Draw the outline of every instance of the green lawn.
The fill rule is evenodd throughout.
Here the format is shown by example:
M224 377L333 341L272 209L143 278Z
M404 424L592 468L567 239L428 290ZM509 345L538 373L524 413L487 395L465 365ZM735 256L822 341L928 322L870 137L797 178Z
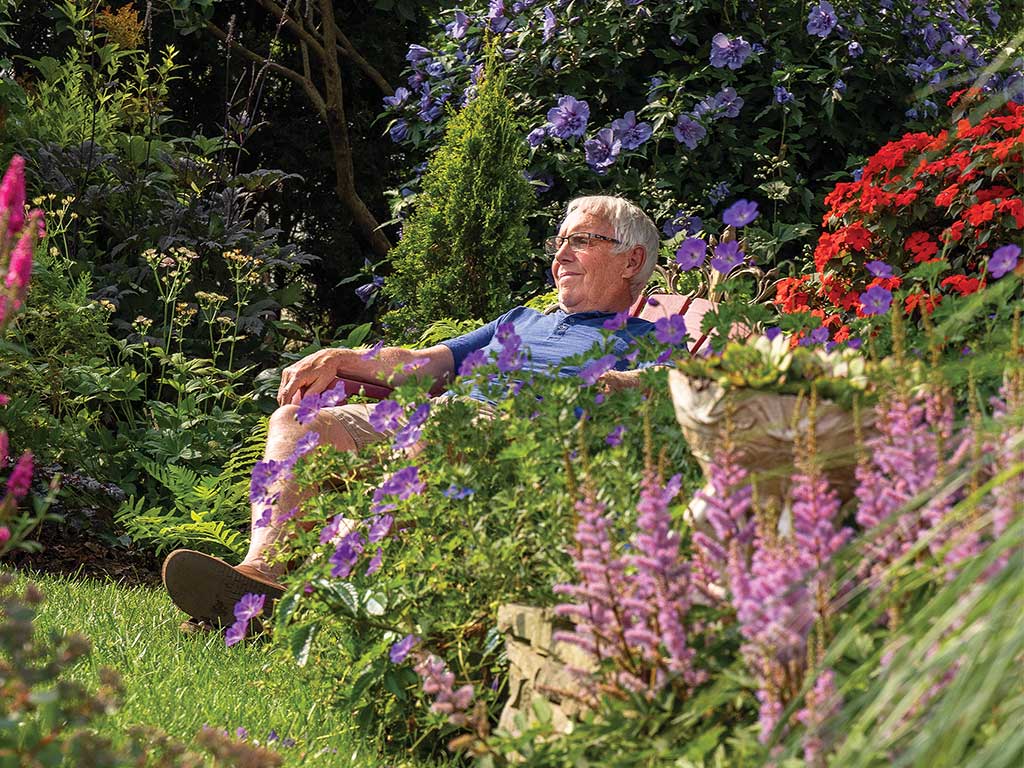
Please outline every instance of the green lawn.
M85 579L32 575L47 597L38 614L37 626L40 631L55 630L79 631L91 639L94 653L75 668L75 675L95 683L99 667L110 666L122 674L126 692L122 709L97 723L102 734L113 737L132 725L154 725L188 744L204 724L231 731L244 726L251 738L263 742L271 730L296 742L294 747L280 749L287 766L420 766L425 764L393 755L383 757L359 737L347 713L332 708L332 682L316 673L317 659L311 659L308 667L299 669L286 652L265 641L226 648L221 633L185 634L178 629L183 617L162 590Z

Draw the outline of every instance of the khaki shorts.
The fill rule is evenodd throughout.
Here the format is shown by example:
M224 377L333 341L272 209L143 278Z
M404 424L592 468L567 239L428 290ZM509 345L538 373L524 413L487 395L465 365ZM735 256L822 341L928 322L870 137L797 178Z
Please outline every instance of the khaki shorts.
M387 440L395 435L396 430L377 431L370 423L370 417L377 403L347 403L339 406L324 408L320 412L334 419L347 433L358 451L370 445ZM466 397L457 398L477 406L479 413L478 418L490 421L496 416L495 408L489 403ZM447 400L456 399L449 396L442 396L434 399L431 403L443 405Z

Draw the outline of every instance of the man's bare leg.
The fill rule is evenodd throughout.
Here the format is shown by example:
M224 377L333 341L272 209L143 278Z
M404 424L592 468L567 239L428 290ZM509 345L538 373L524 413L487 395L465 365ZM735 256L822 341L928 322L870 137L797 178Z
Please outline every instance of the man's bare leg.
M258 525L265 517L266 507L255 503L252 508L250 548L239 566L251 568L263 575L276 581L286 572L286 563L274 560L278 544L287 538L287 521L292 517L291 513L303 500L292 478L286 478L271 488L280 492L278 500L271 508L270 524ZM312 422L306 425L299 424L295 417L299 407L292 405L286 405L278 408L270 418L267 444L263 459L279 461L289 458L298 443L308 432L319 432L321 445L331 445L339 450L355 451L358 447L348 431L339 420L324 412L319 413Z

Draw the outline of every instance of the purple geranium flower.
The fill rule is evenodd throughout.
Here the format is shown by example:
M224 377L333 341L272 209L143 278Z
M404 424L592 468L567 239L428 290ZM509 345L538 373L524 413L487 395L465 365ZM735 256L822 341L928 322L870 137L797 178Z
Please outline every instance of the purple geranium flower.
M363 551L365 544L362 534L357 531L353 531L344 537L338 545L334 553L330 556L329 561L332 566L331 577L344 579L348 577Z
M465 376L472 374L473 370L481 365L485 365L487 361L485 352L480 348L471 352L465 357L460 366L458 371L458 375Z
M379 542L389 533L394 521L394 517L389 514L375 515L371 520L370 528L368 534L368 540L371 542Z
M578 100L571 96L567 95L559 99L558 105L548 111L547 116L550 125L549 133L557 138L564 139L584 135L590 112L589 107L586 101Z
M450 484L450 487L441 493L446 497L452 499L459 500L467 498L475 493L475 490L467 487L461 487L454 484Z
M684 144L691 150L695 149L700 142L706 135L706 129L700 123L685 115L680 115L677 119L676 125L672 129L677 142Z
M374 430L380 433L392 432L400 427L400 419L404 412L402 406L394 400L386 399L377 403L369 417L369 421Z
M624 425L617 425L605 438L605 442L612 447L620 445L623 441L622 435L626 431Z
M687 332L683 316L676 314L670 316L661 318L655 322L655 337L659 343L672 346L677 346L685 341L687 336Z
M587 386L593 386L603 374L614 368L617 362L616 355L609 354L585 364L579 372L579 376Z
M758 216L758 206L756 202L740 199L725 210L722 217L724 224L739 228L745 227L754 221Z
M497 365L500 372L509 373L520 369L524 362L521 345L522 340L515 332L515 323L508 322L497 326L496 337L502 347L497 359Z
M878 315L886 313L889 309L893 298L892 293L888 290L880 286L874 286L863 293L860 298L862 312L866 315Z
M603 322L603 329L611 331L617 331L623 329L627 324L630 316L628 308L615 314L610 318Z
M869 273L878 278L889 278L893 276L893 271L890 265L882 261L876 260L867 263L865 266Z
M806 29L807 33L813 35L823 38L827 38L838 23L837 15L834 8L828 0L821 0L820 3L812 8L809 14Z
M382 548L378 547L376 552L368 565L365 575L370 576L377 572L381 568L383 553Z
M717 68L727 67L733 70L739 69L751 53L751 46L740 36L732 40L722 33L718 33L712 38L710 54L710 65Z
M744 252L740 248L739 242L734 240L729 242L719 243L714 250L714 255L710 263L712 267L723 274L727 274L736 267L743 263L745 256Z
M234 615L237 621L248 621L258 616L262 613L267 595L261 594L247 593L238 601L234 607Z
M621 141L622 149L629 151L637 148L647 141L652 134L653 130L651 124L644 122L637 122L635 111L630 111L625 113L624 117L613 121L611 125L615 137Z
M691 237L684 240L676 250L675 259L682 271L689 271L702 265L706 258L707 244L703 239Z
M546 43L551 39L557 29L558 24L554 12L550 6L546 6L543 11L544 20L543 25L543 42Z
M319 432L308 432L296 442L294 451L292 453L292 457L297 458L305 455L312 451L319 444L320 436Z
M1014 244L1009 244L996 249L993 253L988 262L988 272L994 279L999 279L1016 268L1021 252L1021 248Z
M389 654L390 661L395 664L401 663L412 649L419 642L419 638L413 634L409 634L392 645Z
M584 144L586 160L591 169L600 174L606 173L608 168L612 166L619 154L621 147L621 142L616 138L612 128L604 128L598 132L595 138L587 140Z
M770 341L772 341L780 335L782 331L780 327L776 326L773 326L765 329L765 337Z
M237 621L227 629L225 636L225 643L227 647L231 647L244 639L247 633L248 628L246 623Z

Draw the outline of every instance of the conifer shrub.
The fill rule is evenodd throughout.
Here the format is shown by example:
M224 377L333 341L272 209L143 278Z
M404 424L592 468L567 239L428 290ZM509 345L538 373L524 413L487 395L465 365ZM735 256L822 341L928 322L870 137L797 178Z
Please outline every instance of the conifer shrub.
M445 317L457 320L493 317L508 309L517 271L525 263L529 249L526 221L534 206L534 194L523 175L527 159L520 126L506 92L506 76L492 54L475 91L461 111L451 118L445 138L428 165L416 206L391 257L393 271L383 291L394 307L383 317L387 335L396 340L413 341L433 321Z

